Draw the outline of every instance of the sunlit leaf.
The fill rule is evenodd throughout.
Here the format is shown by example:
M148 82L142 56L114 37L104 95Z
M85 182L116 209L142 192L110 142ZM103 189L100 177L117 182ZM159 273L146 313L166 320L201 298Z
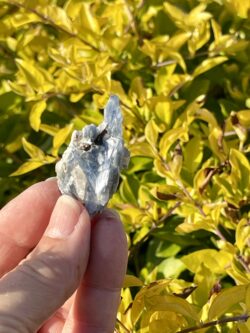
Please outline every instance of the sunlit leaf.
M43 75L39 69L30 62L24 60L18 59L16 59L16 61L17 65L22 73L23 73L31 87L33 87L37 89L42 85L44 84L45 80L44 76Z
M200 65L196 67L193 73L193 77L196 77L208 71L216 66L217 66L222 63L223 63L228 60L228 58L223 56L218 56L218 57L207 59L203 61Z
M139 287L137 286L142 286L143 284L143 283L140 279L135 276L131 275L126 275L123 283L123 288L133 287L135 286Z
M146 297L145 302L145 306L148 311L171 311L182 314L184 317L188 317L193 319L196 320L198 319L198 315L194 307L185 300L181 298L174 296L170 295L166 295L164 296L160 296Z
M24 163L17 169L17 170L10 175L11 176L18 176L24 174L25 174L42 166L43 164L44 166L44 162L40 161L29 161Z
M250 238L250 225L246 219L242 219L237 226L236 233L236 244L240 251L243 252L244 248L246 248L249 246Z
M240 285L242 286L238 286L232 287L228 289L222 290L218 295L213 301L210 307L208 314L208 320L211 320L215 318L219 318L219 317L227 312L233 305L238 303L244 300L245 298L246 292L248 285Z
M30 113L29 118L30 124L32 128L36 131L38 131L40 127L41 121L41 116L44 111L45 110L47 105L45 100L41 100L41 101L36 102L33 106Z
M54 135L53 140L53 153L56 154L57 154L58 150L65 142L71 132L73 128L73 124L70 124L61 129Z
M145 135L147 140L153 148L154 147L156 146L159 132L154 120L152 118L147 124L145 128Z
M166 158L168 152L173 143L174 143L178 140L181 140L186 141L188 138L187 129L184 123L184 126L179 128L175 128L168 131L164 134L160 141L160 142L159 146L162 157Z
M29 142L24 138L22 138L22 141L23 147L27 154L34 160L42 160L45 156L44 152L38 147L34 145Z

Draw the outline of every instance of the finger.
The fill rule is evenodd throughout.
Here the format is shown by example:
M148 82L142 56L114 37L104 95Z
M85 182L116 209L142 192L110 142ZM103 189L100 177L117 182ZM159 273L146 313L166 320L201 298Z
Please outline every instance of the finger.
M65 320L56 314L53 317L47 321L45 324L38 332L39 333L61 333L63 329L65 321Z
M126 271L127 259L127 244L125 235L122 224L119 218L110 211L106 210L103 214L99 215L95 221L92 230L89 264L83 282L77 291L75 299L64 327L63 333L97 333L101 332L109 333L114 331L117 310L120 300L120 292Z
M9 271L14 267L29 253L31 249L35 247L42 236L48 224L52 211L57 200L60 195L56 181L44 181L36 184L30 187L6 205L0 212L0 251L1 255L0 270L0 277L5 273Z
M0 282L0 332L10 332L13 327L19 332L36 332L49 317L59 308L73 293L79 284L87 265L89 252L90 236L90 223L88 214L85 209L80 203L68 196L61 196L57 202L51 217L49 225L44 235L35 250L15 269L4 276Z
M62 307L57 310L50 319L48 319L38 332L39 333L61 333L67 318L75 296L76 292L62 305Z

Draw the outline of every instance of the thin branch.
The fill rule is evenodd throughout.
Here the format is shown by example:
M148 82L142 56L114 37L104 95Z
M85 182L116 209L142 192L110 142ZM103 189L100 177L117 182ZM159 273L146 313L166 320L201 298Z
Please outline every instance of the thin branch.
M246 314L243 315L231 317L227 317L217 320L205 323L201 323L199 326L195 326L184 329L177 332L178 333L187 333L197 331L201 329L210 327L218 325L222 325L231 322L245 322L249 319L250 315Z
M238 261L243 267L246 271L248 273L250 273L250 269L249 265L246 261L242 255L237 255L236 258Z
M228 240L224 237L224 236L220 231L218 228L215 230L215 233L221 240L226 241Z
M131 332L117 317L116 319L117 323L127 332L125 333L131 333Z
M229 131L224 133L224 137L232 137L237 136L237 133L234 131ZM250 128L246 128L247 132L250 133Z
M153 68L159 68L167 66L173 64L177 64L177 60L172 60L174 59L170 60L169 60L161 62L151 66Z

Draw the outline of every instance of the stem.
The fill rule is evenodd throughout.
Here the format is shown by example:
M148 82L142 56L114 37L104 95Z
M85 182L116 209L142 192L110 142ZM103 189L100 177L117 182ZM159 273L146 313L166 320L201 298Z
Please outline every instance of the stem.
M246 271L248 273L250 273L250 268L248 264L242 255L237 255L236 258L240 263Z
M226 241L227 241L227 240L220 231L219 229L216 229L215 233L221 240Z
M131 333L129 329L117 318L116 319L117 323L127 332L125 333Z
M187 333L192 332L205 328L218 325L222 325L231 322L245 322L249 319L250 315L246 314L242 315L233 317L228 317L213 321L205 323L201 323L199 326L195 326L187 328L183 330L178 331L177 333Z

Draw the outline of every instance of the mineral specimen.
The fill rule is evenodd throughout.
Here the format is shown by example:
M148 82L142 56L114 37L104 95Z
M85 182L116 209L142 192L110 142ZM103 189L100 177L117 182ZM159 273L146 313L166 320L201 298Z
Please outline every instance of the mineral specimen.
M111 96L104 110L104 121L97 127L92 124L86 126L80 131L74 131L72 135L71 141L62 158L56 165L56 169L58 184L60 190L62 194L70 195L80 200L86 207L90 215L92 216L99 212L101 212L117 189L119 181L120 171L128 166L129 160L129 152L124 146L122 135L122 116L119 104L119 98L116 96Z

